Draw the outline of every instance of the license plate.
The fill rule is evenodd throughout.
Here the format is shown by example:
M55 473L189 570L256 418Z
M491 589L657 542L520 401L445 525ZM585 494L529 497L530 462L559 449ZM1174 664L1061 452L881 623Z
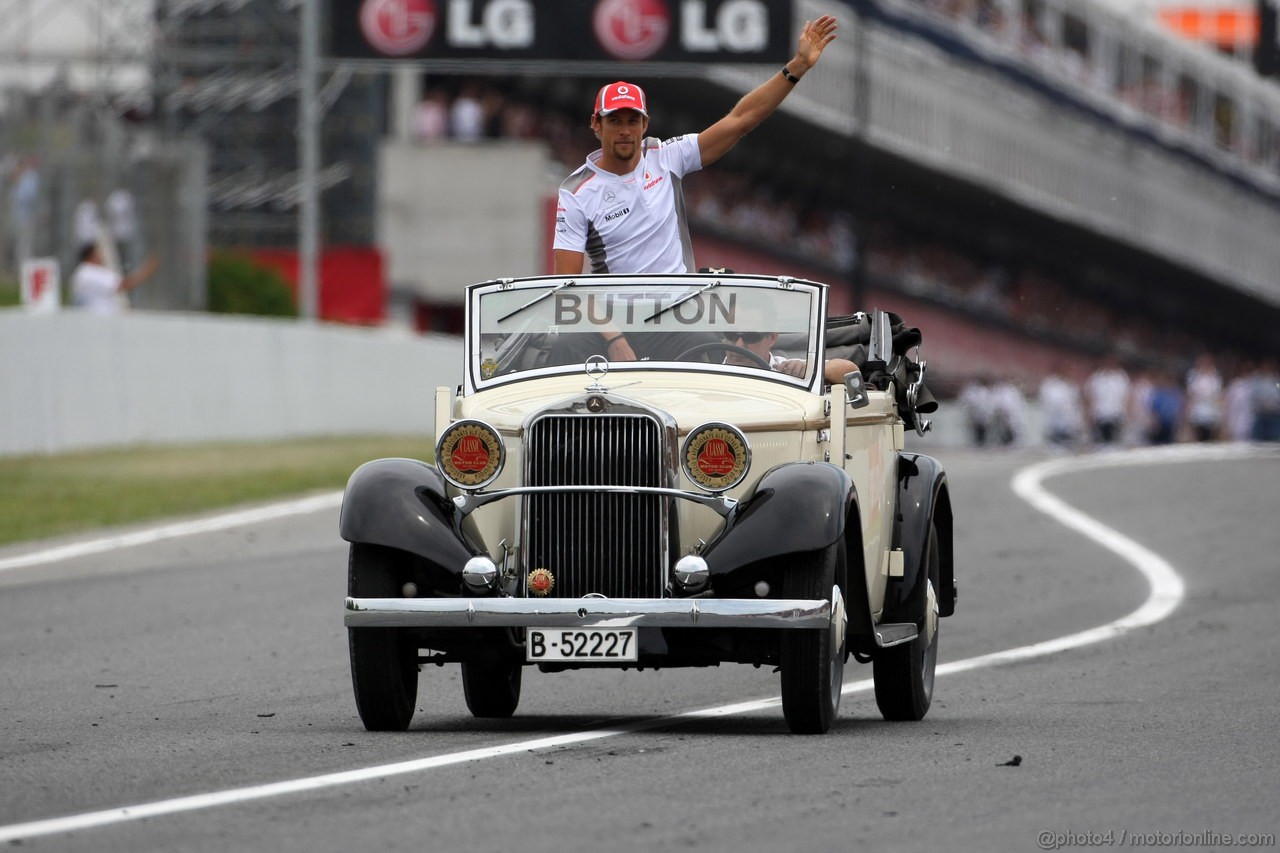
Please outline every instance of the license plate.
M638 662L638 648L637 629L565 628L529 628L526 634L527 661L571 661Z

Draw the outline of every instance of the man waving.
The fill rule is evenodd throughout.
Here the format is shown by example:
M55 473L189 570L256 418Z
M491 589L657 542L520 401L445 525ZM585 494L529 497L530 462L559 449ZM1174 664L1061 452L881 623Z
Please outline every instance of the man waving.
M595 98L590 124L602 145L560 186L554 247L555 274L583 273L585 258L592 273L680 273L695 269L679 181L685 176L719 160L746 134L772 114L836 36L836 19L828 15L805 24L794 57L776 74L742 98L728 114L701 132L662 140L646 137L650 121L646 95L637 85L620 81L603 86Z

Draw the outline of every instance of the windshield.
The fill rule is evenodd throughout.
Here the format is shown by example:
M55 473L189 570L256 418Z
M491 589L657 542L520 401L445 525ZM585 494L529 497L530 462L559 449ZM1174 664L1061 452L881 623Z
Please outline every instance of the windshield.
M473 387L552 373L581 372L588 358L597 355L607 358L610 370L661 369L737 372L749 371L758 377L807 386L814 375L822 285L775 279L699 275L651 277L583 276L573 280L548 278L479 285L471 288L468 321L469 372Z

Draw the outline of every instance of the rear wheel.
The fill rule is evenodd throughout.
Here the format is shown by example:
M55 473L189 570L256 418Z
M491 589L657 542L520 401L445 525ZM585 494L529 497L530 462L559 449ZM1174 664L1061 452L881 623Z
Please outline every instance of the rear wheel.
M842 691L847 621L842 590L845 583L845 555L843 542L839 542L806 555L798 563L787 570L783 587L784 597L795 599L824 599L832 603L832 619L828 628L786 630L781 633L781 680L783 713L791 731L798 734L820 734L828 730L836 716Z
M923 593L923 614L917 639L900 646L879 650L874 657L873 672L876 702L884 718L891 721L914 721L923 719L930 707L935 677L938 643L938 606L937 591L940 580L940 563L936 530L931 524L925 552L927 583Z
M512 716L519 703L521 689L523 666L519 664L482 662L478 663L463 663L461 667L465 698L468 707L474 716L480 718L507 718Z
M371 731L403 731L407 729L414 713L418 682L417 645L402 628L362 628L348 628L352 680L358 712L365 727ZM404 552L379 546L353 543L350 550L348 591L352 597L398 597L409 558Z

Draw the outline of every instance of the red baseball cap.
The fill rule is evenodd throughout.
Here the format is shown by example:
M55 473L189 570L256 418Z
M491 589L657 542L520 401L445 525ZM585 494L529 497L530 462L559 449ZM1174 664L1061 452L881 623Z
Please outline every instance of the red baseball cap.
M632 109L647 117L647 104L645 94L639 86L625 82L619 81L604 86L600 89L595 101L594 115L606 115L621 109Z

